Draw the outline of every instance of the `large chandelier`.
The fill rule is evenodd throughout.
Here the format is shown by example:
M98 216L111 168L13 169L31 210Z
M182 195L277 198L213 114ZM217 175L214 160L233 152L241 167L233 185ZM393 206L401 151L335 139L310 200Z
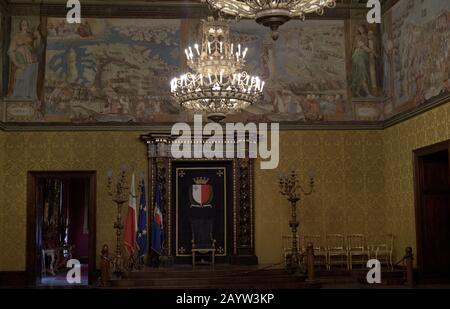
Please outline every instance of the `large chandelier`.
M185 108L201 112L206 112L211 120L221 120L227 114L239 111L258 101L262 95L265 83L257 76L252 76L243 70L248 49L238 44L233 44L230 40L230 27L228 22L222 19L216 20L210 17L206 20L202 20L200 29L202 40L200 45L196 44L184 50L189 68L193 70L171 80L171 92L176 101Z
M275 41L278 37L278 27L282 25L292 18L299 18L304 21L306 14L314 12L320 15L322 15L326 7L331 8L336 5L336 0L201 0L207 2L211 7L227 14L235 16L239 18L250 18L263 25L271 28L272 32L272 37Z

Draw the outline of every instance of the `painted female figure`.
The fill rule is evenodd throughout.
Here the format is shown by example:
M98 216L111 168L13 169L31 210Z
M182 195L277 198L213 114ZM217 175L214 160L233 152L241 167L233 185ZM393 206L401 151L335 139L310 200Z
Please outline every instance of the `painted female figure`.
M355 97L367 97L371 95L370 89L371 81L370 83L371 76L370 72L371 56L377 56L374 51L374 50L370 48L368 34L364 26L359 26L357 33L354 39L354 48L352 56L352 92Z
M8 97L18 99L37 99L37 90L36 92L39 62L38 64L38 50L41 44L41 37L38 31L32 33L29 27L28 20L22 19L19 24L19 32L12 35L8 53L10 60L10 76L8 92Z

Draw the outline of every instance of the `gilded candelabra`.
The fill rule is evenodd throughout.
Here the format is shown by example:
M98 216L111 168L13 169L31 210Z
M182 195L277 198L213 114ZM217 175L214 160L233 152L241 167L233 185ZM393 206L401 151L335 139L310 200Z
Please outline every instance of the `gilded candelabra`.
M307 192L300 184L296 170L292 169L289 175L281 174L279 180L280 193L284 196L286 196L291 205L291 220L288 222L292 232L292 251L287 260L286 267L289 272L294 274L298 273L302 274L306 273L306 268L303 262L302 256L299 251L298 244L298 235L297 235L299 224L297 217L297 204L300 200L300 194L309 195L313 193L314 187L314 175L312 171L310 174L309 188Z
M122 231L124 227L121 214L123 204L127 201L128 197L128 188L125 184L126 176L126 165L123 165L119 174L114 189L112 182L112 171L108 171L108 193L117 206L117 213L116 220L114 224L114 229L116 229L116 244L115 255L113 259L114 274L118 277L122 277L123 271L124 263L122 251Z

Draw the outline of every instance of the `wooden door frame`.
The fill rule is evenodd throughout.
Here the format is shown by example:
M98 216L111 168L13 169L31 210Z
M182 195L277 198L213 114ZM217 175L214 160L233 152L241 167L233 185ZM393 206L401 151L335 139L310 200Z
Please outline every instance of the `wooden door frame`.
M423 219L422 215L423 205L423 201L421 192L421 188L423 183L423 174L421 175L420 171L421 167L420 164L422 157L433 154L438 152L447 150L449 154L449 162L450 160L450 140L449 140L417 149L413 151L413 164L414 168L413 172L414 184L414 194L416 234L417 264L420 279L424 279L423 267L424 263L423 242L424 244L423 233ZM450 174L450 167L449 169L449 176Z
M28 283L33 285L36 283L37 271L37 262L36 233L37 215L35 202L37 180L44 178L72 179L73 178L83 178L89 180L89 197L88 220L89 237L88 246L89 255L88 260L88 280L90 285L95 281L96 259L96 171L29 171L27 174L27 223L26 246L26 270Z

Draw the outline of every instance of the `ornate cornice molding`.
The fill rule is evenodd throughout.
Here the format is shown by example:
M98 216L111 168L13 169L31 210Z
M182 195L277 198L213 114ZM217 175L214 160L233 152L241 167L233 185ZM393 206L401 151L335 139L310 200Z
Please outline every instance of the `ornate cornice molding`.
M412 118L426 112L446 103L450 104L450 94L446 94L429 103L415 109L394 116L384 121L362 122L350 121L352 122L337 122L297 123L293 124L289 123L280 123L280 129L286 131L298 130L302 131L307 130L382 130L390 127ZM155 125L122 123L94 124L80 124L76 125L71 123L10 123L0 122L0 129L4 131L60 131L139 131L146 132L151 131L157 133L166 133L171 131L172 124L167 123Z
M426 112L446 103L450 104L450 94L448 93L432 99L427 103L418 107L412 109L395 115L383 121L383 129L388 128L395 125L412 118Z
M390 127L412 118L444 104L450 104L450 94L446 94L438 97L426 104L408 111L393 116L383 121L361 122L363 121L331 122L301 123L280 123L280 130L288 131L293 130L382 130ZM163 133L170 132L172 124L168 123L153 125L138 123L106 123L102 124L96 123L83 124L63 123L31 123L29 122L17 123L0 122L0 129L4 131L141 131L146 132L151 131L157 133Z

